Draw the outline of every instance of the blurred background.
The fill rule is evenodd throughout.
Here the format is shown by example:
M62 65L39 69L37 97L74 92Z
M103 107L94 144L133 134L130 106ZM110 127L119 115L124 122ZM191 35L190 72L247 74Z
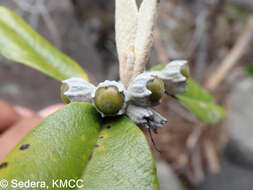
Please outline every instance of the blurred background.
M191 70L191 75L199 84L212 93L217 102L223 106L227 113L226 120L218 125L212 126L201 123L178 102L169 98L164 97L164 103L156 109L167 117L169 122L158 134L153 135L156 146L162 153L157 152L153 146L154 154L157 161L158 173L161 186L161 190L214 190L252 190L253 182L253 69L253 0L160 0L159 14L154 36L154 43L148 67L176 59L189 59ZM87 72L92 82L97 83L106 79L119 80L118 64L114 30L114 0L53 0L0 0L0 5L9 8L21 16L38 32L58 48L78 62ZM60 83L36 71L19 64L11 62L0 56L0 99L12 104L28 108L34 111L38 111L47 106L60 103ZM5 103L0 103L0 116L7 110ZM2 147L0 134L0 152ZM139 5L142 0L137 0Z

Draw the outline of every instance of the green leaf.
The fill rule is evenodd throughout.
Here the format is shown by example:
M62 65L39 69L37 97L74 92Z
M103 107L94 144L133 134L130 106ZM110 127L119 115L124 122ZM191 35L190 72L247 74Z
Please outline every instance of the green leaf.
M52 46L49 42L44 39L29 26L24 20L14 13L6 8L0 6L0 53L7 58L14 61L24 64L40 71L49 76L54 78L60 81L72 77L80 77L88 79L87 75L81 67L74 61Z
M166 66L166 64L159 64L154 66L148 71L159 71L165 68Z
M126 190L130 189L147 190L147 189L154 190L159 189L158 181L156 175L155 164L150 149L142 132L133 122L126 117L106 122L100 134L100 138L97 142L98 146L93 153L93 156L90 163L87 167L83 178L85 182L85 189L90 190L100 190L104 189L113 190Z
M191 78L187 79L187 88L186 92L185 92L182 94L180 94L186 97L188 97L192 99L198 99L196 100L212 103L213 101L213 97L205 90L201 87L195 82L194 82Z
M195 115L200 121L205 122L209 124L216 124L224 119L225 115L224 111L219 105L202 101L193 99L182 95L179 95L177 96L190 111L195 114Z
M246 70L249 76L253 77L253 66L252 65L248 65L246 68Z
M187 88L186 92L181 94L177 95L177 98L182 101L182 102L188 109L190 111L201 121L210 124L216 124L224 119L225 115L223 108L213 102L213 98L212 97L208 92L203 89L196 83L191 79L188 79L187 84Z
M1 164L6 163L5 166L0 168L0 179L7 179L10 185L13 178L19 181L45 181L50 189L65 189L63 188L52 188L52 180L63 179L83 179L84 190L124 190L129 189L148 190L158 190L159 186L157 181L155 165L149 146L141 130L131 121L125 117L119 117L107 121L103 121L92 105L85 103L71 103L50 116L28 134L14 149ZM30 145L27 149L20 150L25 146ZM16 189L9 186L7 189Z

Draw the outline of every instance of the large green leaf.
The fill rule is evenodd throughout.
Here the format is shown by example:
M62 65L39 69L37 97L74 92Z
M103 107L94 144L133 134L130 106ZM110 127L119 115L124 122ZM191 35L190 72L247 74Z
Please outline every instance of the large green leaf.
M16 189L10 186L13 179L20 181L25 181L29 180L36 181L45 181L50 189L65 189L58 187L52 188L52 180L63 179L84 179L83 183L84 187L79 189L92 190L130 190L134 189L143 190L158 190L159 186L157 181L155 165L149 146L141 130L131 121L125 117L119 117L107 121L103 121L92 105L85 103L72 103L50 116L26 136L7 157L0 165L0 179L6 179L9 183L8 189Z
M177 98L182 101L182 102L191 112L195 114L195 115L200 121L205 122L209 124L215 124L223 120L225 116L225 112L224 112L223 108L213 102L213 99L211 95L191 79L188 79L187 84L187 88L186 92L181 94L177 95Z
M158 181L156 175L155 164L150 149L142 132L132 121L125 117L107 122L100 133L100 137L97 143L98 146L93 153L93 156L85 171L83 178L85 182L85 189L90 190L135 190L155 190L159 189Z
M87 79L87 75L79 65L74 61L53 47L49 42L44 39L37 33L28 25L26 24L24 20L17 15L11 11L5 8L0 6L0 53L7 58L14 61L27 65L44 73L58 80L63 80L70 77L82 77Z

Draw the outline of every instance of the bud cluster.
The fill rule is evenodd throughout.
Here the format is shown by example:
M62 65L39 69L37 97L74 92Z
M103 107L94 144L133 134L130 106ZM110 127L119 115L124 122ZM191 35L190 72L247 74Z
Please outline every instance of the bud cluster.
M161 128L166 121L166 119L158 113L149 107L159 105L162 97L165 92L172 95L184 92L186 88L186 82L189 72L187 61L173 61L166 65L165 68L160 71L145 72L140 74L132 80L126 89L121 82L111 81L107 80L95 86L81 78L72 78L62 81L62 97L65 103L74 102L88 102L93 104L96 109L101 115L103 117L121 115L125 114L137 124L142 127L149 128L155 131L159 128Z

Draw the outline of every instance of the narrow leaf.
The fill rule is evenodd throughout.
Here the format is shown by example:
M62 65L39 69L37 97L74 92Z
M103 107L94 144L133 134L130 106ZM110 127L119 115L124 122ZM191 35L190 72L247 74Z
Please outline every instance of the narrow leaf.
M146 65L149 57L153 41L153 30L155 23L155 22L157 15L158 0L143 0L139 10L139 15L137 31L136 36L135 46L136 62L134 68L134 74L139 74L144 71Z
M210 124L216 124L224 119L225 115L223 108L216 104L203 101L187 97L188 96L178 95L177 96L190 111L195 114L195 116L201 121Z
M116 0L115 3L116 3L115 12L115 27L116 39L117 49L120 65L120 74L121 80L129 80L127 76L125 75L130 75L130 72L126 73L128 69L133 69L134 59L133 57L133 61L129 61L128 58L130 56L134 56L134 46L136 35L137 26L138 20L138 9L135 0ZM126 65L129 64L131 65Z
M212 103L213 101L213 97L205 90L201 87L195 82L190 78L187 81L187 89L185 93L181 94L182 95L186 97L190 97L188 98L195 99L201 101Z
M74 61L52 46L49 42L44 39L29 26L24 20L14 13L6 8L0 6L0 53L7 58L11 60L24 64L40 71L47 75L56 79L60 81L72 77L80 77L88 79L87 75L79 65Z
M215 124L223 120L225 116L225 112L224 112L223 108L213 102L213 99L211 95L191 79L188 79L187 84L187 88L186 92L181 94L177 95L177 98L182 101L182 102L200 121L205 122L209 124Z

